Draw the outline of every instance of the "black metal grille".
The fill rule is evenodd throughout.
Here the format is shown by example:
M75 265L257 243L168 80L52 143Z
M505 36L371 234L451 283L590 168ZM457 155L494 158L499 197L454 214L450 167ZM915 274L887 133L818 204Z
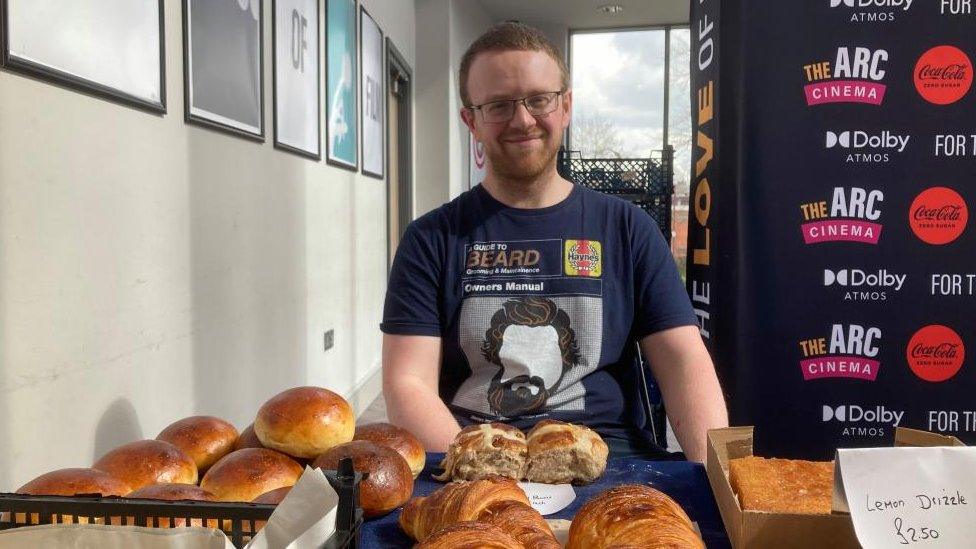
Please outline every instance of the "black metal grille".
M579 151L560 150L558 169L561 176L577 184L608 194L614 195L629 201L638 206L654 218L669 244L671 240L671 206L673 191L673 148L667 146L664 150L652 152L649 158L639 159L583 158Z
M247 503L205 502L191 501L183 502L91 496L35 496L18 494L0 493L0 530L26 526L57 523L77 523L160 527L205 526L223 529L237 547L243 547L253 536L273 512L275 506Z

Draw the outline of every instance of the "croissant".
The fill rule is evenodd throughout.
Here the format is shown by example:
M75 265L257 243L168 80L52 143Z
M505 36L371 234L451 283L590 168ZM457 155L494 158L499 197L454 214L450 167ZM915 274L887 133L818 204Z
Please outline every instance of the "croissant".
M467 521L476 521L494 525L501 528L529 549L558 549L559 545L548 525L539 513L531 507L525 494L512 478L494 476L485 479L447 484L429 496L412 498L404 507L399 519L401 527L407 535L416 540L423 542L445 527Z
M525 435L519 429L500 423L470 425L461 430L450 445L440 466L445 469L444 473L433 477L438 480L475 480L491 475L499 475L521 480L524 471L527 452Z
M549 420L543 420L536 424L529 433L527 439L528 460L525 478L529 481L554 484L577 482L589 483L599 477L605 470L608 454L608 447L598 433L584 426Z
M653 488L641 485L625 485L610 489L593 498L583 506L572 521L566 549L605 549L610 547L633 546L648 549L704 549L704 543L694 529L689 518L678 504L668 496Z
M415 549L525 549L524 545L500 528L490 524L473 521L465 521L446 527L425 541L415 546Z

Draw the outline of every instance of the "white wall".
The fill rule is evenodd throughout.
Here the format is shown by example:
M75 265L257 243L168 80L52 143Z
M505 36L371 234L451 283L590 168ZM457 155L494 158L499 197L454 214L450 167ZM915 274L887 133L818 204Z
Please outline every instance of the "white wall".
M174 419L199 413L219 415L244 428L264 400L284 388L304 384L324 385L348 396L375 376L379 363L379 324L386 281L386 183L273 149L272 144L270 16L265 20L265 81L267 142L259 144L183 123L181 2L165 2L168 115L157 116L0 70L0 491L10 491L40 473L59 467L86 466L115 445L139 438L150 438ZM406 0L361 0L411 65L416 67L414 5ZM323 331L335 328L335 348L322 351Z
M459 83L458 72L463 55L473 41L486 31L494 22L478 3L467 0L452 0L451 4L450 69L450 95L449 114L452 118L450 124L451 162L450 171L451 175L449 193L452 198L464 191L468 187L470 155L469 148L469 130L460 118L459 111L462 106L459 94Z
M478 2L467 0L417 0L417 52L418 56L416 117L417 123L417 199L415 210L418 215L435 208L448 201L467 188L468 172L468 131L459 117L460 102L457 73L461 58L470 44L494 23Z
M450 0L416 0L416 21L417 27L416 44L417 62L415 70L415 152L417 157L414 202L415 216L419 216L447 201L450 177L449 158L451 145L449 139L450 81L449 29L450 15Z

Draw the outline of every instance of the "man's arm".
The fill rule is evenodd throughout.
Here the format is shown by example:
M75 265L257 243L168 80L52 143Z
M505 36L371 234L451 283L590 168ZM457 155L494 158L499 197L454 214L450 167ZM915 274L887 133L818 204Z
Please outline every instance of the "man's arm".
M646 336L641 341L641 349L661 390L664 400L666 411L679 443L690 461L704 462L706 454L706 434L709 429L728 427L728 418L724 398L710 357L695 326L685 326L665 330Z
M440 337L384 334L382 359L383 369L383 390L390 422L407 429L418 438L428 451L443 453L460 430L460 426L441 399L438 390L441 353L441 341Z

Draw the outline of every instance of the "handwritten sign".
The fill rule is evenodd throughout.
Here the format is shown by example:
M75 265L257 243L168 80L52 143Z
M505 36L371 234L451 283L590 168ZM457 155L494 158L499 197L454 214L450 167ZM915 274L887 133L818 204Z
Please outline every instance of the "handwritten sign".
M917 448L900 447L896 448L839 449L835 463L835 509L847 509L851 513L857 538L865 549L903 547L944 548L972 548L976 538L976 448L956 447L939 447Z
M576 495L572 485L568 484L548 484L528 482L520 482L519 485L523 490L528 498L532 507L538 511L544 516L556 513L568 506L575 499Z

